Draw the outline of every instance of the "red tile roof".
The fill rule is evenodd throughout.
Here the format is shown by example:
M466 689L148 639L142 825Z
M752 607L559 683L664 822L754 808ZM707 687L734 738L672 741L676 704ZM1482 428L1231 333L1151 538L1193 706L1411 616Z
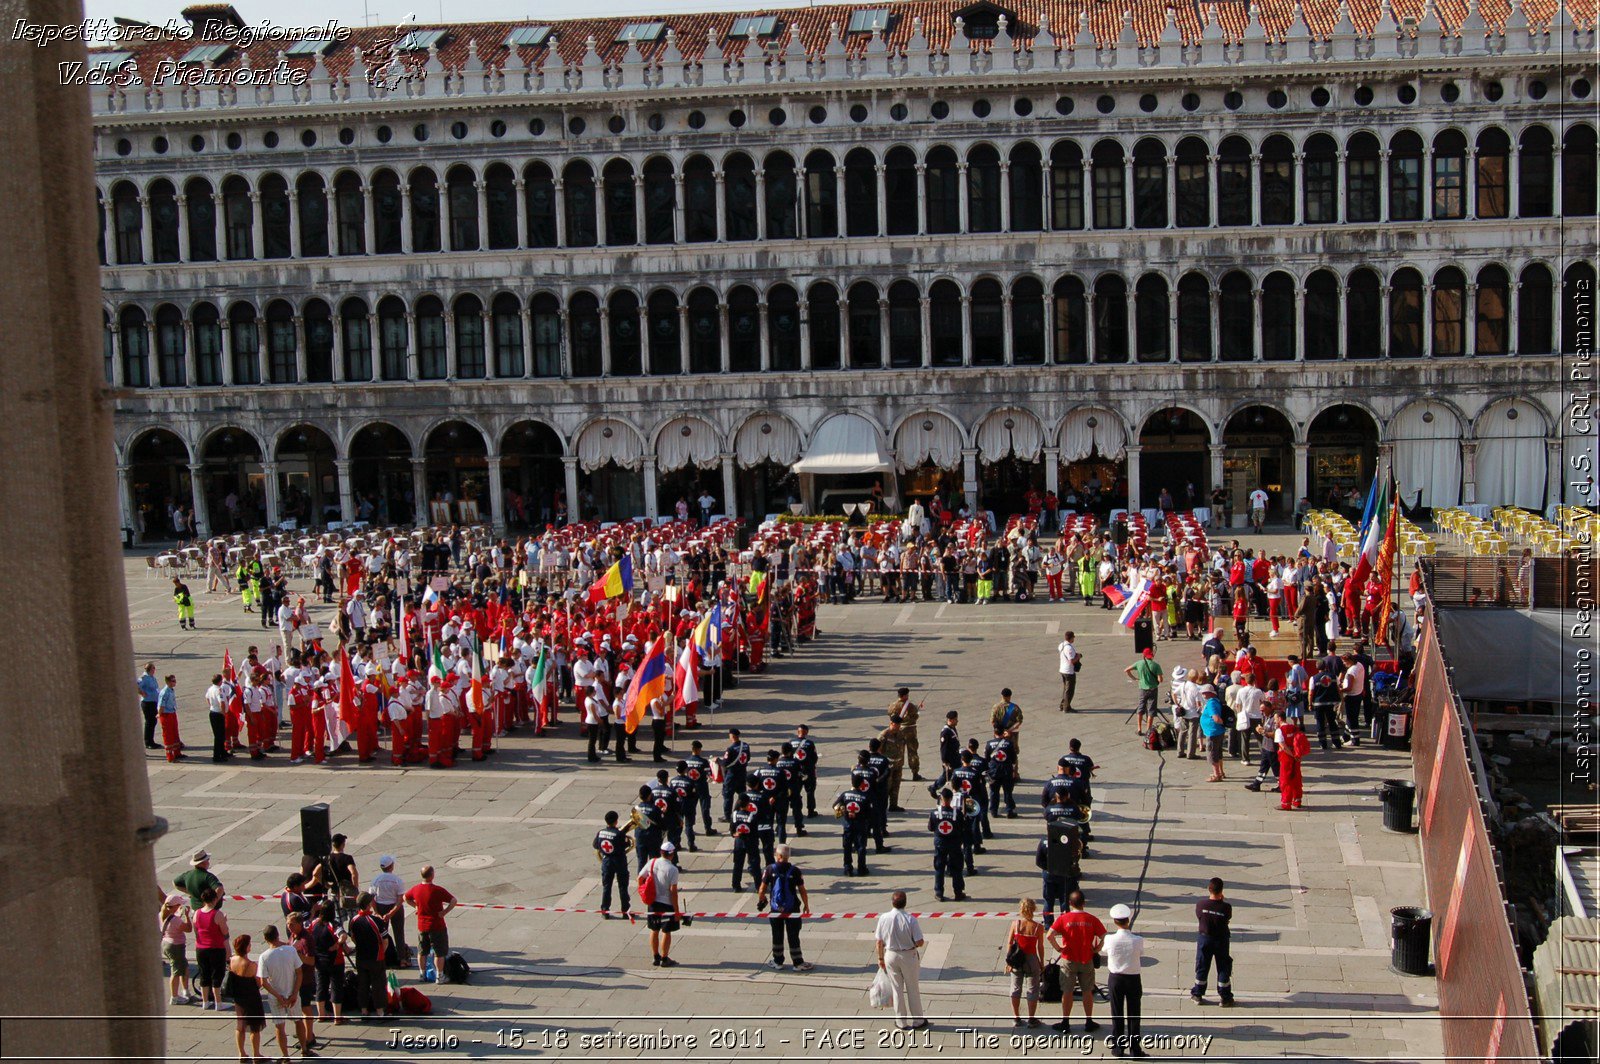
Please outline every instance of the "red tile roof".
M769 15L778 19L778 36L766 47L793 60L798 53L816 54L847 25L852 12L880 6L890 9L889 48L906 50L918 25L933 52L951 50L955 13L972 6L972 0L904 0L900 2L712 13L614 17L548 22L487 22L418 24L415 29L443 28L448 32L439 49L439 60L447 70L464 65L474 44L478 61L488 68L501 68L508 60L507 34L518 26L550 25L558 56L567 65L579 65L591 39L604 62L621 62L630 49L616 37L630 23L662 21L675 33L675 46L686 60L700 60L712 35L720 41L725 57L738 58L760 47L759 42L725 38L736 17ZM1008 32L1019 49L1051 48L1035 38L1041 18L1047 18L1055 47L1066 50L1076 47L1081 17L1087 8L1089 29L1098 48L1116 48L1132 8L1135 37L1144 45L1157 42L1172 17L1186 43L1199 36L1201 16L1229 40L1243 39L1253 13L1268 37L1278 40L1307 28L1318 38L1330 35L1340 20L1341 0L1266 0L1196 4L1182 0L999 0L998 6L1016 13ZM344 75L359 49L371 68L383 65L400 33L390 27L352 28L350 39L336 44L322 60L331 74ZM105 49L134 51L144 76L161 60L176 60L198 42L174 38ZM1359 33L1372 34L1386 18L1382 0L1348 0L1351 22ZM254 69L274 67L286 41L257 41L245 50ZM1506 25L1514 0L1482 0L1483 20L1492 31ZM1581 26L1594 26L1600 0L1567 0L1569 17ZM1470 0L1437 0L1437 17L1455 27L1465 18ZM1561 0L1522 0L1530 20L1537 25L1548 24ZM536 69L546 66L550 45L519 49L520 57ZM1392 0L1400 17L1421 17L1428 0ZM667 49L665 33L660 40L639 46L644 59L653 61ZM857 55L869 46L867 34L852 34L845 41L846 51ZM221 67L239 67L242 51L235 48L217 64ZM406 67L419 67L428 60L425 52L401 56ZM313 66L311 57L286 60L295 69ZM975 41L970 46L986 51L998 42Z

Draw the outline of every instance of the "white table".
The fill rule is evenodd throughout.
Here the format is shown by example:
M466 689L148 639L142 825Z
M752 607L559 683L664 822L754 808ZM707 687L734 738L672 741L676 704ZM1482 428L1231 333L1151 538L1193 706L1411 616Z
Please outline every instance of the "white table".
M1482 519L1488 519L1492 513L1493 507L1488 504L1463 504L1460 508L1475 517Z
M1196 520L1200 525L1205 526L1209 525L1211 520L1212 511L1210 507L1196 507L1192 512Z

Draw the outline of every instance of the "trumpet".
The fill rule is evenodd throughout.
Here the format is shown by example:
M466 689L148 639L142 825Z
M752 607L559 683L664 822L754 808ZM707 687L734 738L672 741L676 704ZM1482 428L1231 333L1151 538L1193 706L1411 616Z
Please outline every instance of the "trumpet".
M837 820L845 818L846 814L843 804L835 804L833 807L833 812Z

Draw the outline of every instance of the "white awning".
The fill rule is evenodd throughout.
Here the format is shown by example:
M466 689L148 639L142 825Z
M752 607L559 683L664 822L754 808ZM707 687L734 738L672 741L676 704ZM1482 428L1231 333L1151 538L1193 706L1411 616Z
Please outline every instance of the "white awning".
M945 415L930 412L922 415L911 417L902 424L895 435L895 454L900 470L913 470L928 462L941 469L952 470L961 468L963 440L959 427Z
M804 456L794 467L795 473L826 474L853 474L891 471L892 464L884 450L877 429L862 416L847 413L832 416L818 428Z
M797 429L786 416L763 415L746 421L738 430L735 440L735 452L738 463L747 468L769 461L784 466L791 466L798 460L800 453L800 439Z

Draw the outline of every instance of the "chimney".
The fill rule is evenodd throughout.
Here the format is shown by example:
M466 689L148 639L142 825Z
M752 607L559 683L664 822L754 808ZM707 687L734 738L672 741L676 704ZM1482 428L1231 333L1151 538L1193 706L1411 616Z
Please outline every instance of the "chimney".
M182 17L191 25L198 40L215 40L234 30L243 29L247 24L232 4L198 4L184 8L181 12Z

